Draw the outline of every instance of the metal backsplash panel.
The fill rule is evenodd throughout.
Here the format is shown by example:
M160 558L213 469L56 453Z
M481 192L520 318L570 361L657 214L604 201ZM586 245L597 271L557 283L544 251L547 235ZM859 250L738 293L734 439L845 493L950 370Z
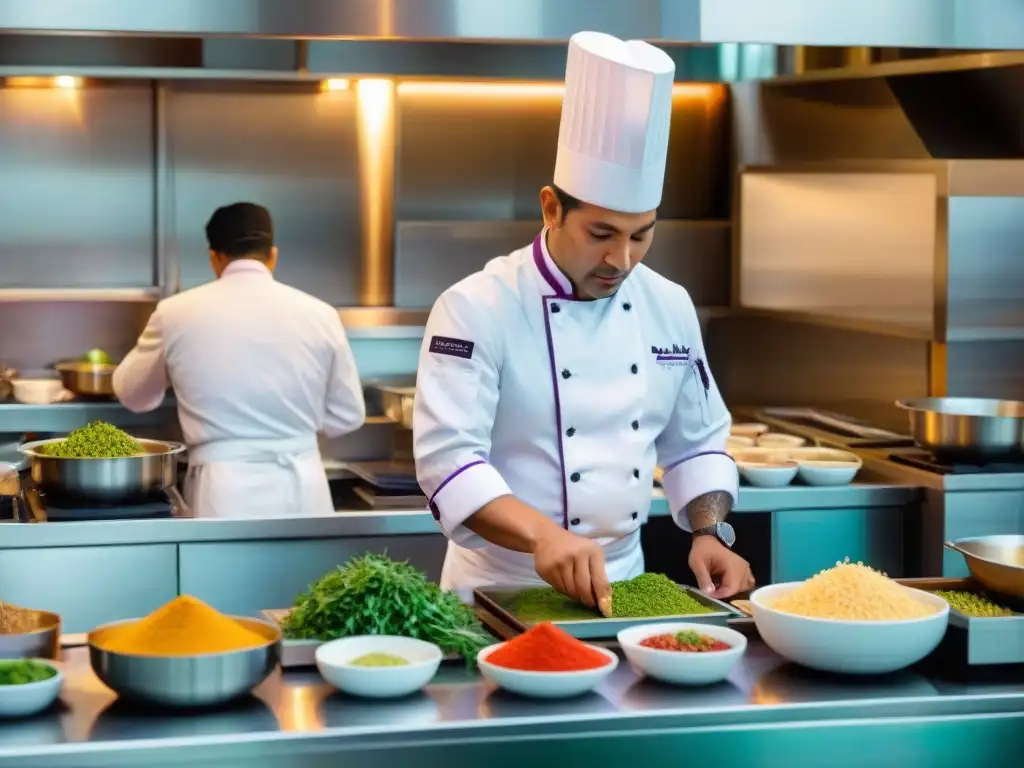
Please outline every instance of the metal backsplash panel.
M552 85L432 86L411 83L399 87L399 143L396 218L400 221L537 220L539 213L539 188L552 182L561 106L561 89ZM665 193L658 213L666 219L728 218L729 176L728 93L722 86L696 84L678 86L674 104Z
M0 88L0 282L1 288L37 288L148 287L154 284L154 218L152 94L147 86L85 89Z
M281 280L337 306L357 304L356 278L360 232L356 184L357 158L353 95L348 91L324 93L247 92L219 93L177 89L169 98L169 170L173 236L170 249L180 252L182 289L211 280L204 227L215 207L238 201L252 201L269 207L275 222L275 235L280 251L278 273Z
M528 245L540 230L539 220L525 221L460 221L398 222L395 260L396 306L407 308L429 308L444 289L482 268L488 261ZM697 305L722 306L729 304L730 276L730 228L728 223L663 220L658 223L653 244L644 263L670 279L686 286Z

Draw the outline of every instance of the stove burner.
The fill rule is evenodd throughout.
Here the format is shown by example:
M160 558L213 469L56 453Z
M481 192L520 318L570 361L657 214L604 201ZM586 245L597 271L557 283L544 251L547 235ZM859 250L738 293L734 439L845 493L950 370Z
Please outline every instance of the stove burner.
M891 461L921 469L938 474L948 475L991 474L1019 474L1024 473L1024 457L1017 461L1009 460L975 463L960 461L949 461L921 449L921 451L912 453L896 453L888 455Z

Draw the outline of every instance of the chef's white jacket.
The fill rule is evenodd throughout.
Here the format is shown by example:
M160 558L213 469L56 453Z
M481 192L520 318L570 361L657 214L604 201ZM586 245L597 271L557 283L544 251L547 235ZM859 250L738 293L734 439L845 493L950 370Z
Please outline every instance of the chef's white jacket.
M355 362L336 308L277 281L263 263L249 259L231 262L220 279L160 301L136 345L114 372L115 394L128 409L138 412L153 410L162 403L169 385L174 387L183 436L189 450L189 468L185 490L194 514L203 517L274 517L333 513L333 505L317 442L318 431L334 437L357 429L365 421L365 406Z
M592 301L575 300L570 282L550 259L543 232L532 245L495 260L441 294L430 313L420 357L414 411L414 449L418 478L437 521L450 542L441 584L462 591L485 584L537 582L532 557L489 544L463 525L468 518L496 497L512 493L572 532L603 544L611 580L633 577L644 570L638 528L648 517L656 463L664 468L663 485L676 523L688 530L685 505L707 492L724 491L737 497L738 476L734 461L724 452L731 418L707 365L695 308L686 290L639 264L613 297Z

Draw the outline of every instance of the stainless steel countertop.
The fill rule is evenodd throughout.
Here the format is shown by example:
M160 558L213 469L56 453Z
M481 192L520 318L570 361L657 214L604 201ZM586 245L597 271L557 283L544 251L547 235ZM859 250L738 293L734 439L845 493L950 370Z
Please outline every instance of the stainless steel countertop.
M192 760L248 765L285 757L290 759L384 741L388 747L472 740L503 741L545 733L578 735L658 729L713 729L735 726L889 718L951 718L1024 712L1024 679L981 684L945 682L913 670L877 679L843 679L811 672L783 661L759 641L752 641L743 661L726 682L707 688L670 688L640 679L624 662L596 693L575 700L548 702L526 700L493 690L460 664L446 665L424 693L394 702L364 702L335 693L313 670L276 672L248 698L228 708L202 713L147 712L119 703L92 673L84 647L65 650L65 682L59 706L28 721L0 723L0 766L91 766L188 765Z
M369 511L341 510L329 517L263 519L257 520L172 519L36 523L7 522L0 526L0 550L9 549L206 542L337 538L344 537L440 534L430 513L424 509ZM816 488L795 486L777 489L741 488L739 503L734 513L768 512L782 510L852 508L899 506L917 502L920 492L914 486L858 483L849 486ZM661 490L655 490L650 517L669 515L668 505Z

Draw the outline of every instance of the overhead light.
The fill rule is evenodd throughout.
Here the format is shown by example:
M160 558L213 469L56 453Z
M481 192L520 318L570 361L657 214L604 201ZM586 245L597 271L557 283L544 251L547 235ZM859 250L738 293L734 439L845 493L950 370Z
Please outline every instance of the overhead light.
M348 90L350 86L349 80L340 78L331 78L321 82L321 90L325 92L335 92Z
M78 88L81 84L81 79L73 76L64 75L55 77L53 81L53 85L60 88L69 89Z

